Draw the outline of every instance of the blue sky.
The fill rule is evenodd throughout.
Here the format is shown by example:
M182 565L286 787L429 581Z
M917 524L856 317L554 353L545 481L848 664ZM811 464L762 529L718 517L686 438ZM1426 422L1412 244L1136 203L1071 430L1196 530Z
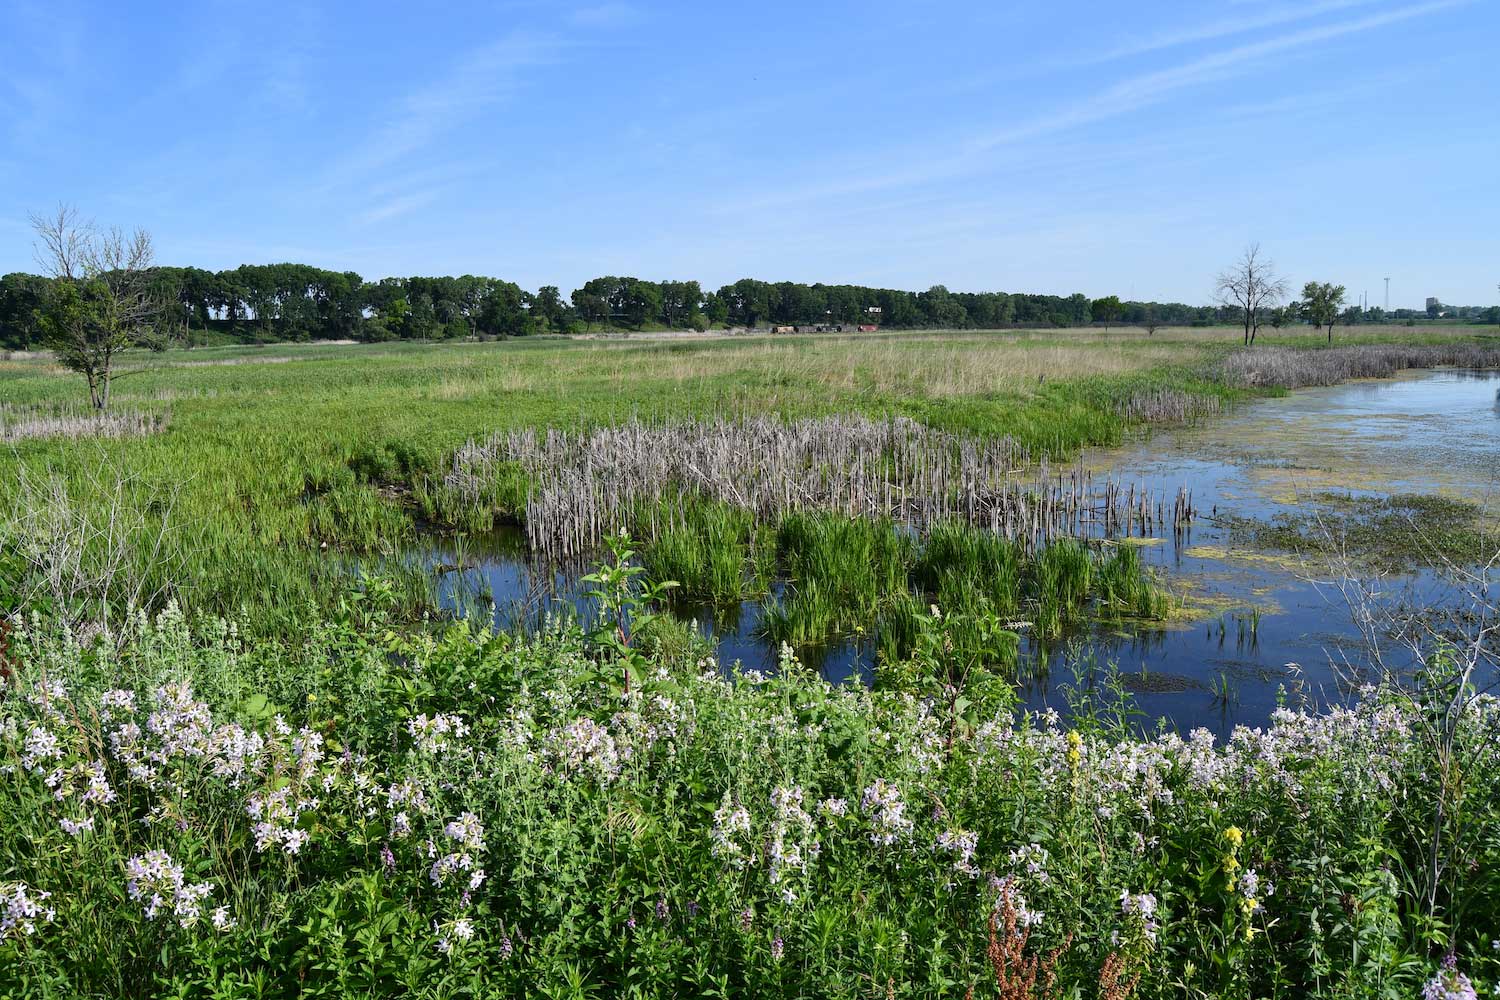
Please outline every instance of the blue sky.
M26 214L67 200L100 221L148 228L163 262L217 268L287 259L378 276L477 272L568 291L598 273L697 279L712 287L739 277L1105 295L1207 302L1215 273L1254 239L1293 281L1336 280L1380 305L1390 275L1392 306L1500 300L1500 4L1490 0L1245 0L1221 2L881 3L315 3L79 4L9 0L0 9L0 271L33 268Z

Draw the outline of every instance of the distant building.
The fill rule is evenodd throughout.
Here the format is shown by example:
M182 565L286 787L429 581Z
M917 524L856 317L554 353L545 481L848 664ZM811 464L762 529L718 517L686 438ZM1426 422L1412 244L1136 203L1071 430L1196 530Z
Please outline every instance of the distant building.
M812 322L776 326L772 328L772 333L795 333L799 334L818 333L874 332L879 329L877 324L859 324L830 321Z

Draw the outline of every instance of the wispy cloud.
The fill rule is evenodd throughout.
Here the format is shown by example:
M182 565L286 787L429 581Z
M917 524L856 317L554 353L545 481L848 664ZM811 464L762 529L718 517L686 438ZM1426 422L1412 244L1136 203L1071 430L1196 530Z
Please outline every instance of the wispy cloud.
M1271 58L1309 49L1316 45L1468 4L1471 0L1430 0L1353 19L1302 29L1226 49L1164 69L1126 77L1090 95L1014 125L971 138L944 156L932 156L933 141L926 138L918 149L895 152L881 159L909 165L875 173L846 168L836 179L736 202L735 209L765 208L831 198L866 195L880 191L956 178L993 167L997 150L1018 151L1037 140L1140 111L1184 91L1234 77L1248 69L1264 65Z
M1372 4L1377 0L1318 0L1314 2L1275 7L1258 12L1185 27L1180 27L1128 40L1118 46L1081 54L1067 62L1070 66L1090 65L1186 45L1214 40L1314 18L1322 15Z
M319 40L325 36L325 30L320 12L310 6L298 6L290 23L282 26L275 43L266 50L262 62L263 88L269 102L283 112L304 109L309 103L308 75L317 53Z
M1168 69L1151 72L1124 79L1086 99L1018 127L989 135L977 143L982 149L1044 135L1132 112L1157 102L1178 91L1227 78L1242 69L1269 58L1459 6L1470 0L1432 0L1424 3L1397 8L1356 19L1301 30L1227 49Z
M83 17L64 3L52 4L18 0L0 10L0 110L0 129L8 131L18 148L31 144L59 127L59 121L70 112L69 99L77 86L86 85L90 68L83 57Z
M1390 92L1413 78L1414 74L1407 70L1381 72L1361 78L1355 82L1309 90L1267 99L1250 98L1243 102L1222 107L1220 117L1222 122L1235 123L1272 119L1284 123L1296 118L1317 118L1343 108L1348 108L1383 92Z
M640 9L631 4L619 2L609 2L576 9L569 17L571 23L581 28L600 29L613 29L630 26L642 20L643 14Z
M370 225L392 219L426 207L434 202L443 192L443 188L433 188L390 198L356 216L354 221L361 225Z
M330 173L330 186L341 185L400 160L511 96L521 85L521 71L553 63L565 45L558 37L518 30L463 55L451 69L396 102L368 138L351 153L335 163Z
M449 69L394 101L363 142L331 166L318 193L356 189L355 204L364 204L349 218L354 225L366 227L389 221L429 206L451 188L458 176L475 173L477 167L447 160L418 160L416 154L440 144L444 137L472 124L503 104L525 85L525 71L555 63L567 44L557 35L515 30L501 38L463 54Z

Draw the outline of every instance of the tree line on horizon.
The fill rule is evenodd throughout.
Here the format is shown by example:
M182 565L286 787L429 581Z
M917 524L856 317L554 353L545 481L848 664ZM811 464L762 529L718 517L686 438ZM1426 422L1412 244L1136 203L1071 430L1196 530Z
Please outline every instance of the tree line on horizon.
M296 263L249 265L222 271L156 265L150 233L98 227L63 204L52 214L31 216L38 261L48 274L11 273L0 277L0 350L51 347L62 365L85 376L94 407L107 408L117 355L127 350L239 340L253 342L331 340L473 340L611 329L975 329L1132 324L1154 333L1159 326L1240 323L1247 346L1263 324L1276 328L1306 322L1325 329L1331 343L1334 325L1418 318L1347 305L1342 285L1308 281L1300 299L1288 300L1288 284L1255 244L1217 280L1217 305L1123 301L1115 295L1098 298L998 292L953 292L940 285L918 292L850 285L773 283L747 278L711 291L694 281L653 281L620 275L592 278L565 299L556 285L531 293L512 282L484 276L391 277L368 283L356 272L336 272ZM1500 307L1457 317L1500 324Z
M778 326L869 325L899 329L929 328L1078 327L1095 321L1168 325L1223 322L1230 319L1221 307L1090 299L1080 293L1068 296L997 292L951 292L941 284L920 292L862 286L772 282L746 278L712 291L696 281L653 281L624 275L593 278L565 296L557 286L544 286L533 293L502 279L476 275L390 277L367 282L359 274L286 263L244 266L216 272L193 267L152 266L142 276L160 307L158 334L165 342L196 343L212 332L251 341L356 340L453 340L612 330L761 328ZM0 347L25 350L37 341L42 330L39 314L56 278L19 272L0 276Z
M369 282L353 271L340 272L287 262L214 271L191 267L154 266L142 276L158 306L157 335L164 344L205 343L215 334L251 342L330 340L455 340L614 330L751 328L868 324L890 329L993 329L1011 327L1079 327L1092 325L1183 326L1234 323L1239 318L1233 306L1154 302L1007 292L955 292L939 284L920 292L855 285L764 281L746 278L710 291L695 281L654 281L627 276L594 277L566 296L554 285L531 292L510 281L480 275L389 277ZM0 349L25 350L37 345L41 334L40 313L54 281L53 277L18 272L0 276ZM1379 322L1427 317L1425 313L1399 309L1390 317L1376 309L1345 317L1343 322ZM1272 319L1279 325L1303 319L1293 313Z

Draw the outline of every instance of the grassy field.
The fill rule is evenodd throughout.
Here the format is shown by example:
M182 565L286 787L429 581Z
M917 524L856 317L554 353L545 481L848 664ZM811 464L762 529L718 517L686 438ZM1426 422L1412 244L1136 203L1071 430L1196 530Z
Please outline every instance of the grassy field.
M1084 445L1114 443L1130 428L1121 406L1135 394L1163 389L1228 398L1243 393L1212 380L1215 364L1238 347L1234 330L1138 330L1070 330L650 341L538 340L476 345L274 345L258 348L213 348L131 357L114 393L116 409L170 417L160 433L112 439L56 437L12 442L0 459L0 490L8 508L74 507L110 500L124 523L166 521L165 541L147 551L140 543L120 557L142 563L152 592L169 585L194 607L271 609L301 605L323 591L317 580L342 573L328 552L378 551L413 529L413 511L401 498L437 470L463 441L509 427L610 424L635 416L651 419L772 413L790 417L840 413L903 414L938 428L1012 437L1033 451L1064 457ZM0 361L0 400L13 407L75 406L83 396L81 380L36 357ZM1453 336L1400 329L1361 331L1361 342L1451 343ZM1266 341L1317 346L1317 338L1301 332ZM58 509L59 530L73 523Z

